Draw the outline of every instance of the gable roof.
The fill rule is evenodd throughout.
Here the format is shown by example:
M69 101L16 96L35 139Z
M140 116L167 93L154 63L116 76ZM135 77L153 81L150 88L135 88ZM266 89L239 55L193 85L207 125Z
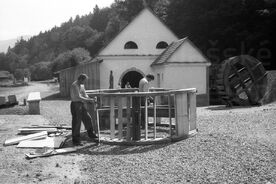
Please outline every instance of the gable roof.
M102 47L96 55L96 56L100 56L103 51L124 31L128 27L137 19L145 12L143 11L149 11L154 17L158 19L161 24L170 31L172 35L176 37L178 40L178 36L164 23L164 21L157 16L152 9L147 6L145 8L140 11L137 15L133 17L131 21L130 21L121 29L120 30L109 42Z
M184 42L189 42L192 46L194 48L205 58L206 62L206 63L210 63L209 59L187 38L189 37L185 37L185 38L175 41L170 44L155 60L151 65L152 66L157 65L161 65L167 63L168 63L169 58L171 57ZM185 63L184 61L183 63Z

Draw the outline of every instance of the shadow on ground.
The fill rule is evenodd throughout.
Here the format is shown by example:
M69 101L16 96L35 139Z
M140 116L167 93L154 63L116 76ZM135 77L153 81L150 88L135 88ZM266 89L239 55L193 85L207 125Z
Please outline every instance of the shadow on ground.
M60 93L58 92L59 93L55 93L50 95L43 98L41 99L43 100L48 101L52 100L50 101L55 100L68 100L71 98L67 97L62 97Z
M76 148L78 148L77 154L92 155L118 155L135 154L147 152L154 150L160 149L168 146L172 144L174 144L174 142L168 143L163 143L148 145L134 145L136 146L121 145L102 143L98 143L93 141L87 137L86 133L82 133L81 136L82 143L85 145ZM72 141L71 139L68 139L64 146L65 147L71 147L73 146Z
M241 109L246 109L254 107L257 107L255 106L234 106L230 107L226 106L212 106L205 108L208 110L215 111L222 110L226 110Z

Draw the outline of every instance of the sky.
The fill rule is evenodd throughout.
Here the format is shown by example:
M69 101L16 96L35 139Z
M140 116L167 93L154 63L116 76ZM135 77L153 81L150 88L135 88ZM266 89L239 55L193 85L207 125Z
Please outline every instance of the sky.
M33 36L39 34L40 31L44 31L49 30L55 26L60 26L64 22L68 21L72 17L73 19L78 15L82 16L83 15L89 14L89 12L93 12L93 8L97 5L101 8L105 7L109 7L115 0L0 0L0 40L5 40L17 38L21 36L28 35Z

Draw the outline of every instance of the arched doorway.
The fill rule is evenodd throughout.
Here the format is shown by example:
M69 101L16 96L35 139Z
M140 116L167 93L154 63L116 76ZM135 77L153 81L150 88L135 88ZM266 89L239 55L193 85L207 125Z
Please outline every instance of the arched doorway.
M137 71L127 71L129 72L125 73L121 79L121 88L125 88L126 83L129 82L131 87L134 88L138 88L139 86L139 82L143 77L143 75Z

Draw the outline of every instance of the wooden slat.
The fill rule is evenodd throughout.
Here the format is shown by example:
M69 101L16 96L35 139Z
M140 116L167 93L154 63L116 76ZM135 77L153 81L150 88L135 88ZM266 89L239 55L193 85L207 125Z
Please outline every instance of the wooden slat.
M154 118L153 116L154 120L153 118L154 122L154 139L156 139L156 118L157 120L156 115L156 109L157 97L154 97Z
M97 128L98 136L99 142L100 144L100 127L99 123L100 125L99 118L99 112L97 108L96 112L96 116Z
M189 93L188 96L189 96L190 106L190 128L189 130L191 131L196 129L196 94L194 93Z
M23 136L10 139L9 139L4 142L4 145L11 145L16 144L22 141L27 140L33 140L39 138L46 138L47 136L47 131L43 131L38 133L27 135L28 136Z
M187 102L187 93L182 93L184 94L176 94L175 97L176 115L176 132L177 136L181 136L188 135L189 131L188 113Z
M119 135L119 139L122 139L123 131L123 118L122 114L123 104L123 99L125 98L119 97L118 100L118 127Z
M127 97L127 100L126 104L127 108L126 112L127 116L127 131L126 140L129 141L131 140L131 97Z
M115 101L114 97L110 97L110 133L111 139L114 139L115 137L115 113L114 111Z
M147 101L148 101L146 96L145 101L145 140L149 139L148 138L148 106Z
M172 123L171 108L172 107L171 100L171 95L168 95L168 106L169 120L169 134L171 138L172 136Z

